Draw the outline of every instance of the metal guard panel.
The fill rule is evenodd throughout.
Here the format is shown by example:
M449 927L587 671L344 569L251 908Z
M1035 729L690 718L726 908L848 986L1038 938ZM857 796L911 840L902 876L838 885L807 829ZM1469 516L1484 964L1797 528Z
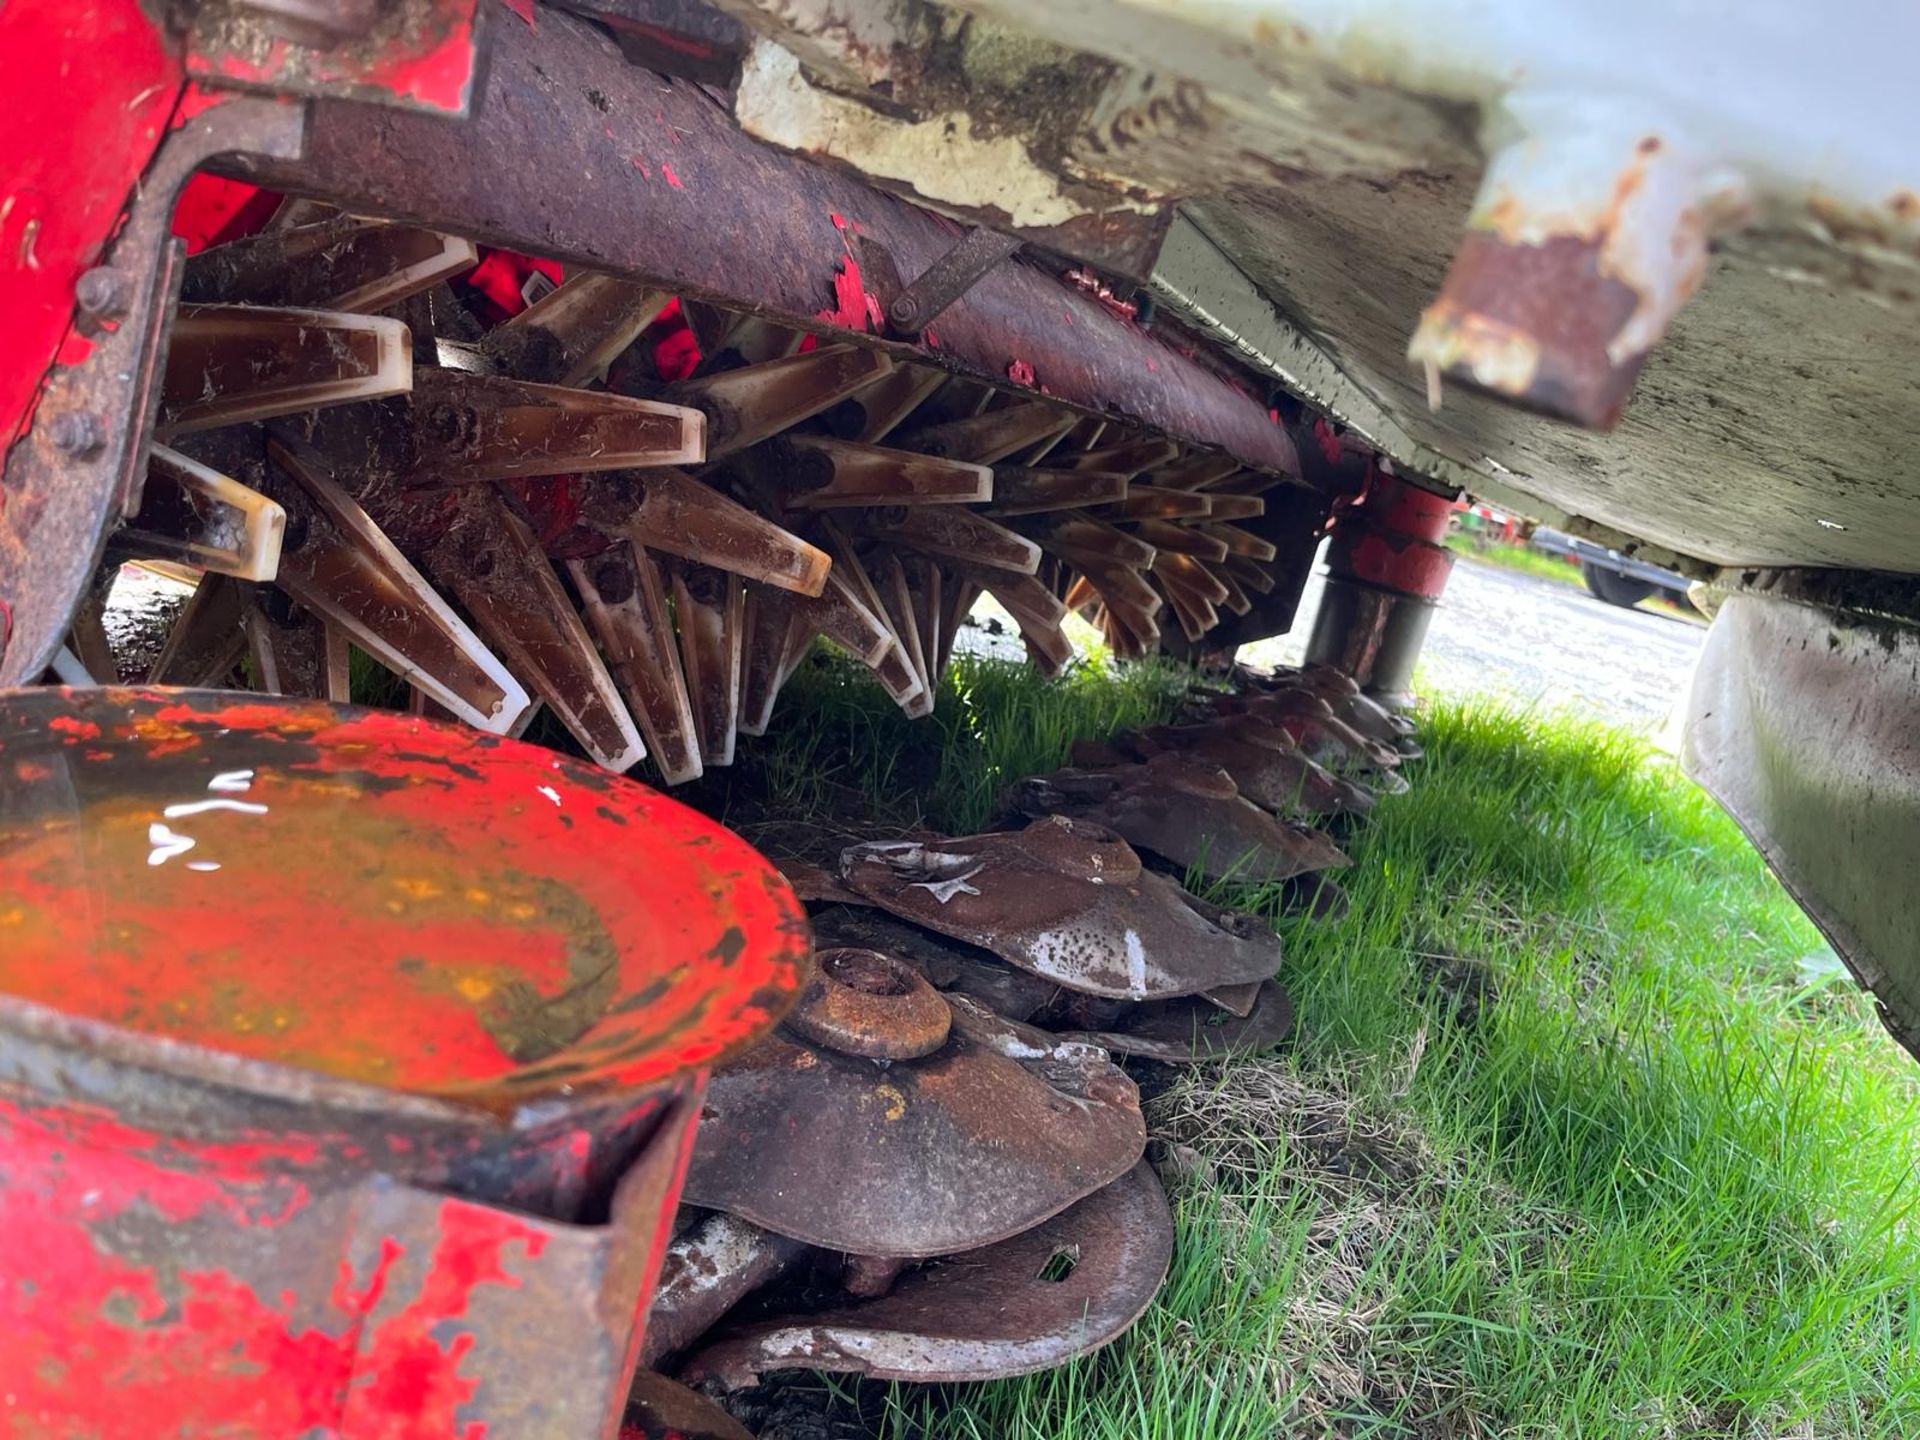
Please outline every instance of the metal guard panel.
M1860 618L1812 605L1740 594L1727 600L1715 619L1694 678L1682 767L1726 808L1857 977L1878 998L1884 1023L1908 1050L1920 1056L1920 886L1914 885L1913 858L1920 852L1920 630L1898 621Z

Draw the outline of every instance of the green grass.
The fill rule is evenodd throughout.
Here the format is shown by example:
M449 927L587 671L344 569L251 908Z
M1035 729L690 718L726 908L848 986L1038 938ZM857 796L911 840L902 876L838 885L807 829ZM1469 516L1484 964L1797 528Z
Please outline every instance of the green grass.
M1422 717L1428 757L1413 768L1414 787L1350 833L1352 915L1339 925L1280 920L1301 1032L1278 1056L1192 1072L1148 1108L1179 1221L1178 1255L1162 1297L1126 1340L1068 1368L997 1385L892 1390L884 1432L956 1440L1192 1440L1265 1436L1806 1437L1920 1435L1920 1247L1914 1238L1916 1070L1847 981L1805 982L1800 961L1823 945L1719 810L1634 738L1498 709L1448 705ZM935 822L963 829L1003 779L1057 762L1067 741L1170 706L1179 672L1092 672L1055 691L1016 670L972 661L930 727L898 727L850 691L838 666L807 677L819 718L812 749L858 779L864 766L930 775L917 808ZM807 741L777 742L795 766Z
M988 821L997 792L1010 781L1061 766L1074 740L1169 718L1192 678L1188 671L1171 665L1112 666L1096 655L1051 683L1040 683L1027 666L956 655L932 716L911 721L867 674L823 646L783 689L765 742L748 747L747 755L765 766L767 787L785 809L798 814L834 809L834 799L852 799L854 809L896 825L922 824L957 834L978 829Z
M1562 583L1583 586L1580 568L1559 557L1546 554L1526 544L1482 543L1461 532L1454 532L1446 538L1446 547L1456 554L1476 562Z

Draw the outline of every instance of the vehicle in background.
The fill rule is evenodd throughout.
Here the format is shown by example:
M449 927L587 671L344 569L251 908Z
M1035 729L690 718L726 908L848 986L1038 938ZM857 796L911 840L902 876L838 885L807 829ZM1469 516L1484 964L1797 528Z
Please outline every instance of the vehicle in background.
M1640 601L1657 596L1679 606L1689 606L1689 581L1682 575L1649 562L1550 527L1534 527L1529 542L1543 553L1564 558L1578 565L1586 588L1597 598L1615 606L1632 607Z

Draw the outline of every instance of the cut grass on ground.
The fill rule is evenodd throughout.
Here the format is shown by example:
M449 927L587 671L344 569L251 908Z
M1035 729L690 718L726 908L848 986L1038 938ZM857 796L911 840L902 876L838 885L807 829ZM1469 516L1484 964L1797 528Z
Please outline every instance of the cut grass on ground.
M1191 1072L1148 1108L1179 1222L1179 1251L1162 1297L1126 1340L1067 1369L996 1385L891 1390L876 1433L958 1440L1221 1440L1268 1436L1803 1437L1920 1435L1920 1251L1913 1234L1916 1068L1880 1031L1867 1000L1844 981L1806 985L1799 962L1822 944L1720 811L1634 738L1491 708L1442 706L1426 714L1413 788L1347 834L1352 915L1338 925L1280 919L1301 1032L1277 1056ZM932 724L896 725L832 664L804 681L813 721L789 712L766 760L804 805L811 761L902 811L902 777L914 777L906 809L953 831L978 823L997 784L1060 761L1071 738L1166 714L1184 682L1174 670L1088 671L1057 689L1014 667L964 661ZM1236 903L1272 909L1271 897L1241 892Z

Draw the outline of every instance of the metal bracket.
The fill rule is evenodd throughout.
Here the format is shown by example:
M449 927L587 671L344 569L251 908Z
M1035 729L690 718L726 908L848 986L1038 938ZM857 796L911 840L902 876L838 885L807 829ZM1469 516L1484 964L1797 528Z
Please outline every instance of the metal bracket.
M971 230L916 279L897 294L887 306L886 318L889 329L905 337L917 336L942 312L952 305L996 265L1013 255L1024 243L1019 237L983 227Z

